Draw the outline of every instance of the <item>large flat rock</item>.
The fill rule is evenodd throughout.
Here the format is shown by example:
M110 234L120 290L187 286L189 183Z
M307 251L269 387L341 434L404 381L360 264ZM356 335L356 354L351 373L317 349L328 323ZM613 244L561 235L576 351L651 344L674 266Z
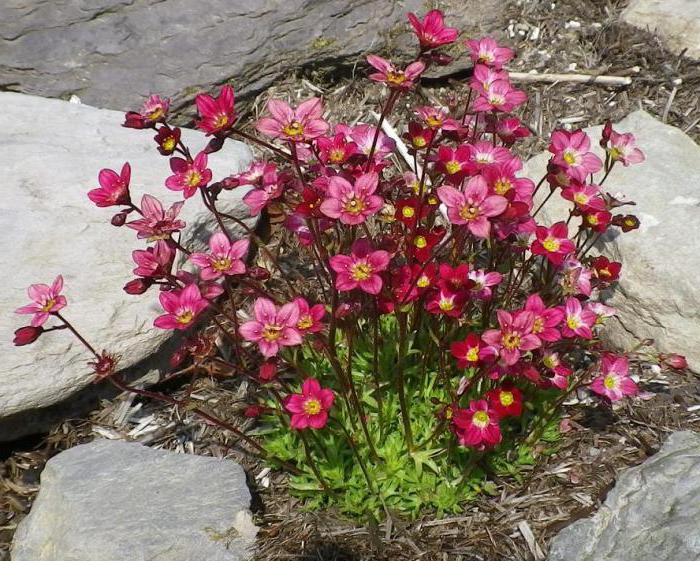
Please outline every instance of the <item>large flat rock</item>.
M628 350L642 340L652 338L659 351L680 353L686 356L692 369L700 372L700 284L696 281L700 271L700 254L696 241L700 236L700 147L689 137L677 128L662 123L645 112L636 111L614 126L616 131L633 133L647 158L645 162L625 168L620 165L613 170L603 187L609 193L622 193L637 203L637 207L622 207L622 213L631 212L637 215L642 223L639 230L606 238L599 244L598 251L623 263L621 279L609 302L618 309L618 320L608 322L603 334L611 344ZM566 219L570 205L556 194L547 205L547 218L551 221ZM550 154L542 153L527 162L528 177L541 178ZM594 127L586 130L592 138L593 149L603 154L597 144L602 128Z
M700 3L696 0L631 0L627 7L622 14L622 20L639 28L659 34L671 51L678 53L685 51L686 56L700 60Z
M700 559L700 434L692 432L678 432L672 434L659 452L639 466L622 472L614 488L608 495L604 504L592 518L577 521L560 532L551 543L549 561L688 561Z
M100 440L64 451L49 461L41 475L41 489L29 515L20 524L14 537L12 561L240 561L250 558L257 530L252 521L249 509L251 499L243 469L232 461L153 450L135 443Z
M0 440L12 439L41 428L42 415L34 410L65 400L92 381L86 352L66 331L46 334L31 346L13 347L12 331L29 322L29 316L14 315L13 310L27 303L26 286L36 282L50 283L58 273L63 274L68 305L64 315L100 350L105 349L121 355L120 367L141 374L153 368L165 367L165 360L152 364L154 355L172 341L172 332L153 328L152 323L158 312L157 289L140 296L128 296L121 287L133 277L131 251L147 246L132 229L112 227L109 221L114 209L98 209L87 199L87 191L97 186L97 175L101 168L119 169L126 160L132 165L132 195L137 203L146 191L170 204L182 196L164 188L164 180L170 173L167 158L157 154L151 132L121 128L122 113L13 93L0 93L0 174L4 179L0 204L0 230L3 236L3 289L0 294L0 348L3 358L0 368ZM241 143L227 142L223 150L209 157L215 180L247 166L251 158L250 149ZM201 241L207 239L215 224L197 196L187 201L181 215ZM231 212L248 215L240 200L244 190L226 192L221 200ZM184 140L198 151L207 143L203 134L185 129ZM28 415L4 424L5 418L29 411Z

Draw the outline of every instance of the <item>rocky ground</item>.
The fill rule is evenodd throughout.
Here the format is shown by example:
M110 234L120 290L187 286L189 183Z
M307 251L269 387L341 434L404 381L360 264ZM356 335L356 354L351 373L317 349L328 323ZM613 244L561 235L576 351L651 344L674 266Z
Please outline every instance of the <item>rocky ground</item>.
M332 512L304 513L297 500L286 494L284 478L249 460L228 436L172 410L125 396L105 399L93 413L55 425L48 436L33 437L0 446L0 561L9 559L9 545L18 523L27 514L38 489L39 475L50 456L96 437L131 440L169 450L235 459L247 469L254 497L253 510L259 528L257 560L356 561L375 559L448 561L543 560L553 537L574 520L586 518L597 511L623 468L639 464L657 451L673 430L700 430L700 379L691 372L659 371L639 363L638 370L645 394L619 410L572 403L567 411L569 420L555 454L545 458L521 479L498 479L498 496L485 498L469 506L462 515L441 520L429 518L411 523L392 518L380 526L362 527L335 516ZM632 85L615 87L586 83L521 82L531 99L525 113L536 137L523 148L532 156L543 149L542 137L558 126L587 127L609 119L618 120L641 108L700 142L700 62L682 55L683 47L666 38L620 21L628 2L603 0L524 0L488 5L451 0L438 3L449 11L459 11L463 21L471 21L471 31L492 31L518 49L518 59L512 71L546 73L576 73L630 77ZM249 89L240 108L250 116L257 115L268 96L283 93L296 97L323 94L334 119L372 121L373 96L367 96L363 76L353 68L358 51L350 51L343 66L305 64L295 73L285 75L271 87L269 79ZM203 381L193 389L196 397L221 412L239 409L245 401L246 384L228 383L218 387ZM423 93L428 99L442 99L463 86L468 71L457 66L426 84ZM82 94L84 90L67 88L59 95ZM5 89L13 89L14 76L4 78ZM183 109L179 120L186 124L192 115ZM217 82L221 76L203 76L203 83ZM110 107L123 108L134 102L130 98ZM183 101L193 93L178 89ZM389 43L399 53L401 43Z

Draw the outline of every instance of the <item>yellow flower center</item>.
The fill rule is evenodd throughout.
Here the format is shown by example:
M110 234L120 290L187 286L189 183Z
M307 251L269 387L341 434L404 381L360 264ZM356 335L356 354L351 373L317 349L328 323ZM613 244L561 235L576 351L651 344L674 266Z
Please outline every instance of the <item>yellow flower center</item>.
M41 307L42 312L47 313L52 309L55 304L55 300L54 299L50 299Z
M201 182L202 178L200 173L192 169L188 174L186 180L187 185L194 187L198 186Z
M479 208L472 206L466 206L461 208L459 214L462 219L467 220L472 220L479 215Z
M420 288L425 288L429 286L430 286L431 282L428 276L424 274L417 280L416 285Z
M193 320L194 316L193 312L191 310L187 310L182 312L178 315L176 319L179 323L184 325L188 324Z
M386 73L386 79L388 83L395 85L400 85L404 83L407 79L405 75L402 71L390 71Z
M228 124L229 120L228 116L224 114L221 114L216 117L214 124L215 128L222 128L226 126Z
M458 161L452 160L453 161L449 161L445 164L445 168L448 174L452 175L458 173L461 169L461 165Z
M331 150L329 154L329 158L332 163L341 163L345 160L345 155L344 151L339 149L334 149L336 150Z
M574 198L574 202L575 202L580 205L584 205L588 203L589 199L589 197L583 193L578 193L572 198Z
M606 388L611 390L616 388L617 384L617 382L614 376L610 375L609 375L604 378L604 385Z
M622 156L622 152L619 148L615 147L613 147L609 150L609 154L612 161L618 161Z
M370 278L372 274L372 268L369 264L365 263L359 263L352 266L351 271L351 275L354 281L364 281Z
M487 64L493 62L494 58L492 54L490 52L486 52L484 53L480 53L478 58L479 62L481 62Z
M405 218L412 218L415 214L415 209L412 207L406 206L402 208L402 216Z
M513 350L519 348L521 343L521 339L519 335L513 332L509 332L502 336L502 345L508 350Z
M552 369L556 367L558 363L558 361L552 355L548 355L543 358L543 363L547 368Z
M310 329L313 325L313 318L308 314L306 315L301 317L297 324L298 329L303 330Z
M152 121L156 121L160 119L164 116L164 112L162 107L157 107L148 114L148 119Z
M167 137L163 142L162 144L162 148L166 151L173 151L176 145L176 142L174 137Z
M292 121L283 127L283 131L287 136L292 137L298 137L304 135L304 128L302 124L297 121Z
M501 391L499 397L500 402L503 406L507 407L513 404L514 402L514 396L512 392L506 391Z
M429 195L429 196L427 200L429 204L434 206L438 204L439 202L439 201L435 195Z
M439 302L439 308L443 311L452 311L455 307L454 303L452 299L447 299L441 298Z
M231 259L227 257L223 258L220 258L212 262L212 268L219 272L228 270L231 266Z
M443 123L444 122L442 118L437 116L428 116L425 121L428 126L433 127L441 127Z
M303 409L306 414L311 415L316 415L320 413L322 409L321 403L318 399L310 398L304 402Z
M483 428L489 425L489 415L483 411L479 411L473 414L472 420L473 424L480 428Z
M569 316L566 321L567 325L569 329L573 330L579 327L580 323L577 317L571 316Z
M477 347L471 347L466 354L466 360L470 362L477 362L479 359L479 348Z
M414 241L414 244L417 248L422 249L426 247L427 245L427 241L425 237L423 236L417 236Z
M540 317L539 317L534 320L532 331L534 334L542 332L544 328L544 320Z
M502 179L495 182L494 191L499 195L504 195L510 191L512 187L511 182L505 179Z
M421 136L417 136L412 138L412 143L416 148L421 148L426 146L427 144L425 137Z
M593 214L590 214L585 217L587 222L591 225L595 226L595 225L599 224L599 220L597 216Z
M563 154L563 158L565 162L569 165L572 165L576 163L576 158L574 154L568 151Z
M359 214L364 210L364 206L363 202L359 199L353 197L345 203L343 207L345 211L351 214L355 214L355 215Z
M280 338L282 330L282 326L268 324L264 326L262 332L262 336L267 342L271 342L275 341Z
M542 246L549 252L556 252L560 247L560 242L553 238L549 237L548 236L542 244Z

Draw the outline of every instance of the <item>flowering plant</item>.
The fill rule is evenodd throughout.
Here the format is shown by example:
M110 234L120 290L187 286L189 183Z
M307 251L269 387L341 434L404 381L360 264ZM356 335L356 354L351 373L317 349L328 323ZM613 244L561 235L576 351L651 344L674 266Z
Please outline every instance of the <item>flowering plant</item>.
M15 344L30 344L46 331L68 329L88 348L96 380L108 380L119 388L182 407L235 434L251 452L291 472L290 486L314 504L334 503L348 513L380 512L388 508L415 514L425 507L451 513L476 492L493 489L485 480L489 473L517 472L517 464L533 462L533 443L556 437L557 416L567 396L585 386L602 400L615 401L638 392L625 357L608 353L597 339L598 328L615 310L600 302L601 293L619 278L621 264L589 253L608 229L634 230L637 218L616 212L624 203L603 190L603 184L614 168L644 161L631 134L619 134L606 124L600 142L603 158L596 154L585 131L556 130L551 136L548 172L536 182L520 175L523 166L515 144L532 133L515 114L527 96L511 84L506 68L515 53L489 38L465 42L475 66L464 95L448 107L423 105L413 93L427 67L450 60L440 49L458 40L458 30L446 26L441 12L433 10L422 19L408 15L419 43L416 59L404 66L370 54L370 79L386 88L377 125L328 123L322 99L312 98L295 105L272 98L252 134L240 127L231 86L223 86L218 96L198 95L196 126L211 138L196 154L181 142L181 130L168 124L169 101L152 95L140 111L127 113L124 126L154 131L156 147L169 160L172 172L163 185L184 198L166 211L157 197L145 193L137 206L130 191L131 166L99 172L99 186L87 195L99 207L119 207L111 223L136 230L138 240L150 244L133 252L135 278L124 286L129 295L158 290L163 313L153 320L156 327L190 334L171 360L173 371L164 381L182 376L243 377L254 383L255 392L242 415L259 419L255 430L246 432L231 420L161 392L131 387L118 368L118 358L108 351L98 352L66 318L63 279L29 287L30 304L16 311L34 316L30 325L17 330ZM198 195L219 226L206 251L195 252L180 243L180 209ZM249 141L266 154L242 172L214 180L207 158L233 136ZM249 215L283 214L285 220L268 241L219 207L230 190L245 188ZM570 202L570 214L552 225L538 223L544 205L553 196ZM397 154L398 136L388 122L406 119L403 160ZM273 245L298 259L294 276L284 267ZM418 103L407 116L398 109L411 99ZM258 249L258 266L249 257L251 245ZM215 330L195 331L207 321ZM175 266L184 259L189 269Z

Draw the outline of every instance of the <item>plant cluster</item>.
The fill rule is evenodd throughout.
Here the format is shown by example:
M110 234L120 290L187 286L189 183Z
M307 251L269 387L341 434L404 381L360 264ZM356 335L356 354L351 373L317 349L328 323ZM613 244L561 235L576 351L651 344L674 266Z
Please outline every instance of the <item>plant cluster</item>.
M164 381L182 376L243 377L255 383L257 400L240 413L259 420L253 433L166 393L128 386L114 353L97 351L64 315L63 278L28 288L32 303L16 311L33 315L31 325L17 330L15 343L26 345L51 330L70 329L92 354L95 379L189 410L237 435L252 452L290 471L290 485L313 505L334 504L347 513L378 513L388 508L413 515L426 507L453 513L474 493L494 490L484 475L517 472L517 465L531 462L534 443L555 439L561 405L571 393L585 386L602 400L615 401L638 392L626 356L608 353L596 337L600 325L615 312L600 296L619 279L621 264L592 253L601 235L613 229L626 234L639 226L636 216L618 210L628 204L602 188L610 172L645 160L633 137L604 126L598 155L585 131L555 130L551 136L548 172L536 182L523 176L516 143L532 133L516 115L527 96L512 85L505 67L515 54L490 38L465 41L475 68L466 88L446 106L427 104L416 88L427 67L450 62L443 49L458 40L458 31L445 25L441 12L433 10L421 18L408 14L419 43L416 59L403 66L371 54L369 79L384 85L378 124L327 122L322 99L312 98L293 106L281 99L270 99L252 134L240 128L231 86L223 86L217 96L198 94L196 127L212 138L199 153L182 144L180 128L168 124L169 101L153 94L140 111L127 113L125 127L155 131L155 147L169 160L172 173L163 186L184 198L169 208L147 193L137 202L130 189L131 166L99 172L99 186L87 194L98 207L118 208L110 223L132 229L146 246L133 251L134 276L123 289L133 296L156 290L164 312L153 321L156 328L188 332L184 343L171 360L172 371ZM229 191L246 188L244 201L252 217L272 211L285 217L273 244L300 260L295 276L280 265L280 252L224 209ZM254 161L247 170L214 181L207 158L233 136L254 144L268 157ZM205 252L195 252L181 243L181 208L197 195L219 225ZM570 202L568 215L553 224L538 222L552 196ZM412 106L402 141L386 133L410 99ZM253 243L268 267L254 266L247 259ZM397 141L406 142L408 156L398 156ZM227 352L218 350L216 336L225 337ZM682 367L683 358L675 356L668 361ZM215 330L198 330L206 320Z

